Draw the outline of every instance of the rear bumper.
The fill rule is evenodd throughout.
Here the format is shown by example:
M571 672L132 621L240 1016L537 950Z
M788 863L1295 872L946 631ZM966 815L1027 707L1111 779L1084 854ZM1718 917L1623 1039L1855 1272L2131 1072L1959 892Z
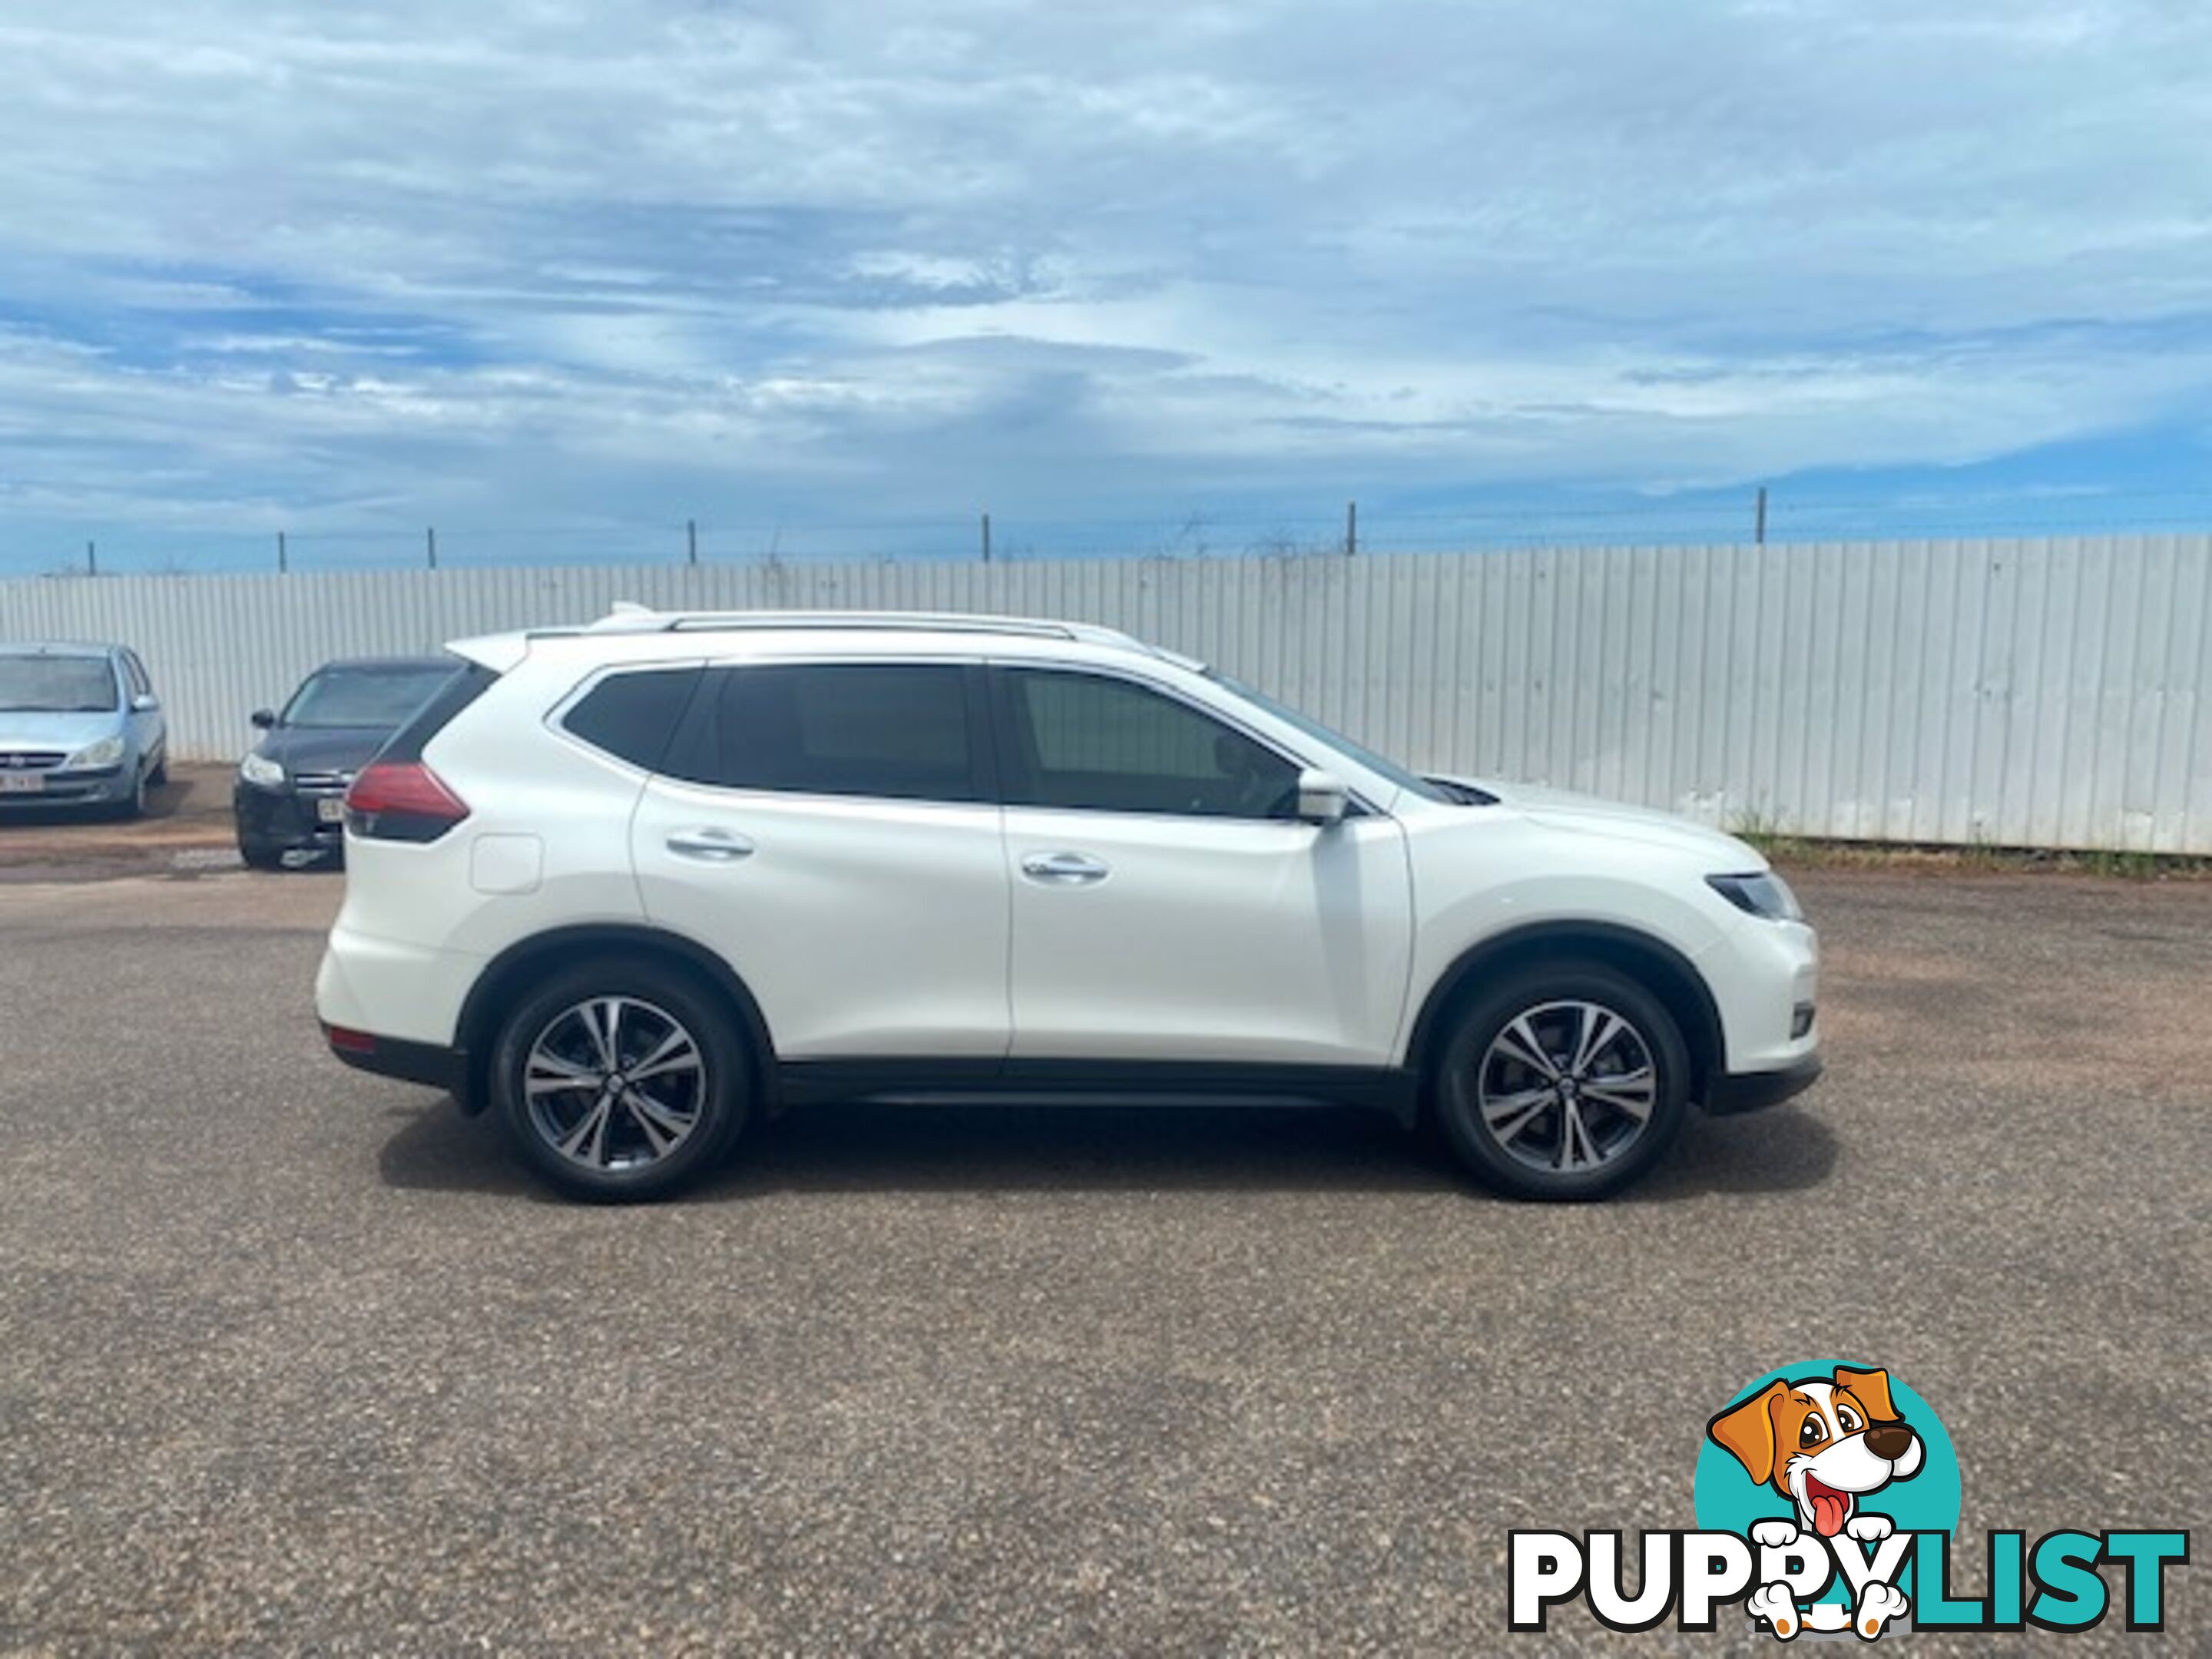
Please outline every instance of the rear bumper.
M321 1028L332 1053L348 1066L377 1075L443 1089L458 1095L465 1086L467 1067L465 1052L458 1049L372 1035L333 1026L325 1021Z
M1818 1054L1809 1054L1784 1067L1773 1070L1723 1074L1715 1079L1706 1091L1705 1111L1713 1115L1736 1115L1764 1109L1790 1099L1808 1088L1820 1077L1824 1066Z

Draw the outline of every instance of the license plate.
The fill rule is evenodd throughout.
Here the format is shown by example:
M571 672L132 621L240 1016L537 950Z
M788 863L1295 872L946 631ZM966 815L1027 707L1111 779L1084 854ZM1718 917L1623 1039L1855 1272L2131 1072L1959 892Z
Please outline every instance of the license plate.
M343 802L342 798L324 798L318 800L316 809L319 821L326 823L338 823L343 819Z
M41 775L14 772L0 772L0 793L36 793L44 792L46 780Z

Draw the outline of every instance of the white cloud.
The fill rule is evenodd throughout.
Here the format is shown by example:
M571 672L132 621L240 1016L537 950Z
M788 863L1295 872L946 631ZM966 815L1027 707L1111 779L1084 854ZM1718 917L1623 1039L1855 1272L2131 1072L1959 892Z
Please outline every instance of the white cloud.
M2212 102L2212 11L2184 3L1882 0L1458 4L1050 5L913 0L727 7L91 2L62 18L0 28L11 94L0 106L0 390L15 446L0 462L0 511L342 515L392 501L405 511L639 513L664 501L775 501L777 512L950 511L1006 491L1078 514L1133 497L1556 482L1654 488L1832 467L1948 465L2128 428L2203 422L2212 377L2212 180L2200 139Z

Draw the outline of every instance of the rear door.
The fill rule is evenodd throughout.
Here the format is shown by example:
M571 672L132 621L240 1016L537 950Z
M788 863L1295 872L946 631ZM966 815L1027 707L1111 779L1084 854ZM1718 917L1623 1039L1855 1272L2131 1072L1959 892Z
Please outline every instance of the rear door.
M1000 1060L1007 1049L1006 945L1009 895L1000 809L994 803L981 669L953 660L870 660L735 663L710 666L667 757L643 791L631 825L633 860L646 912L658 924L703 943L726 958L755 993L781 1060L921 1056Z
M1015 1059L1188 1061L1334 1066L1387 1066L1402 1010L1410 963L1412 893L1403 832L1393 818L1365 809L1327 829L1294 818L1299 761L1164 689L1121 675L1085 669L1007 665L994 669L1012 902L1011 981Z

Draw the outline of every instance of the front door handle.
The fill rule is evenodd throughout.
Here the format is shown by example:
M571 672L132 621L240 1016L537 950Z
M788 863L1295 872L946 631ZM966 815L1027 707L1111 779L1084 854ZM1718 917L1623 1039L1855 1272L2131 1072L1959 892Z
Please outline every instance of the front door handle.
M751 855L756 848L751 839L736 832L709 827L673 832L667 836L665 845L669 851L682 857L710 863L732 863Z
M1109 872L1109 866L1097 859L1074 851L1026 854L1020 864L1024 874L1035 881L1053 885L1079 885L1094 884L1105 878Z

